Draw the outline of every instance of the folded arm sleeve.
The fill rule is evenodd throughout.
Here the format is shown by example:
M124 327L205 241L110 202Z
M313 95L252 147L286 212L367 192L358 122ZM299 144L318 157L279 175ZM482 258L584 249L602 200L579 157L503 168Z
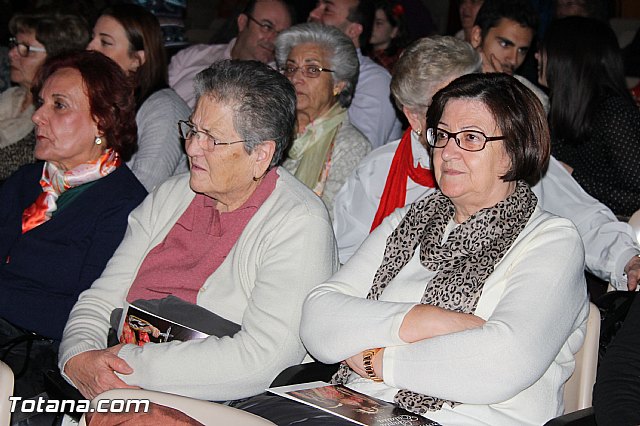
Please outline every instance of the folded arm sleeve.
M568 221L559 218L548 222L528 241L527 246L509 266L507 274L502 279L506 280L506 288L497 305L483 327L445 335L407 345L389 348L384 354L384 380L393 386L447 399L473 404L490 404L507 400L538 381L548 369L573 331L586 319L587 300L583 272L584 251L578 234Z

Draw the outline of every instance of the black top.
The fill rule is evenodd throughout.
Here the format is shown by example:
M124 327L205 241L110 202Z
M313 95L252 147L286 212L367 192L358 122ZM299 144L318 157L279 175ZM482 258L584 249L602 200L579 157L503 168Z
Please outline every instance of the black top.
M22 167L2 185L0 193L0 316L18 326L59 341L68 316L80 293L89 287L99 277L124 235L128 214L146 197L146 191L126 165L121 165L118 169L89 186L48 221L23 234L21 230L21 219L23 210L31 205L42 191L39 181L42 173L43 162Z
M617 426L636 425L640 424L640 297L636 297L623 324L612 343L608 346L606 355L598 367L597 379L594 389L593 404L598 426L613 425Z
M588 193L606 205L617 215L630 216L640 207L640 112L635 105L620 97L614 96L607 96L600 99L594 118L591 132L586 139L575 144L563 143L563 141L553 141L552 150L556 158L574 168L573 177Z

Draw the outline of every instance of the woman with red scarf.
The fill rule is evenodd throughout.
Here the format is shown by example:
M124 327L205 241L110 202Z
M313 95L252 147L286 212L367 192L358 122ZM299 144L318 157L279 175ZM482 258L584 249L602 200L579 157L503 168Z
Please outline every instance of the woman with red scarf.
M429 164L429 157L426 149L425 120L427 109L433 95L440 89L459 76L481 70L480 58L469 44L451 37L436 37L419 39L408 46L396 67L390 91L411 125L400 140L386 144L370 153L360 164L335 197L333 215L335 232L338 243L340 262L345 263L368 235L383 219L397 208L420 198L436 186Z
M22 167L5 182L0 192L0 336L0 356L13 368L16 375L16 395L29 397L41 392L42 369L56 367L57 347L70 311L82 291L88 288L100 275L124 235L128 213L143 200L147 192L125 164L136 148L135 106L132 87L116 63L100 53L81 51L49 59L43 66L33 91L36 107L33 117L36 138L35 157L44 161Z

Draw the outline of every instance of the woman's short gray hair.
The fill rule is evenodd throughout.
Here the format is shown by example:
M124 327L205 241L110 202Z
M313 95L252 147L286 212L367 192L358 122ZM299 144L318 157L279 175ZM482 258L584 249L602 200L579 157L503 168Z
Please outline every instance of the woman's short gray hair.
M334 83L345 82L345 87L339 95L338 100L343 107L347 108L351 103L359 75L359 61L355 47L350 39L338 29L334 27L317 23L304 23L292 27L282 32L275 41L275 55L278 68L285 66L290 51L299 44L308 43L318 45L327 52L330 63L322 65L333 70L332 77Z
M206 97L212 101L224 104L232 108L234 129L244 141L244 147L250 155L254 147L268 140L275 140L276 147L269 168L278 165L292 140L296 115L296 96L294 87L286 77L261 62L255 61L224 60L215 63L196 75L194 86L197 98Z
M450 36L433 36L416 40L405 49L395 66L391 84L391 92L399 109L406 107L412 111L421 114L425 114L435 92L444 83L463 75L481 71L482 62L480 56L469 43Z

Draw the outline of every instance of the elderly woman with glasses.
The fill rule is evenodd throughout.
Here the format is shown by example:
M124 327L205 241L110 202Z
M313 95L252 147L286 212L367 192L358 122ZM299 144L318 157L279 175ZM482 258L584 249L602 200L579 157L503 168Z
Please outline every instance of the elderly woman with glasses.
M359 73L359 64L355 47L349 38L336 28L315 23L308 23L295 26L281 33L276 41L276 60L283 73L295 85L297 100L297 118L296 137L283 166L321 197L331 213L334 197L359 162L371 149L370 143L363 134L350 123L347 114L347 109L351 102Z
M300 363L306 354L298 333L302 301L312 287L329 278L337 266L335 243L328 214L318 197L278 165L292 137L295 118L295 89L284 76L259 61L220 61L197 75L195 85L198 100L190 120L180 123L190 164L190 173L170 178L131 213L126 236L101 277L82 295L70 314L60 348L60 367L66 378L89 399L110 388L139 387L217 401L248 397L262 392L282 369ZM216 317L221 328L234 331L211 330L208 337L180 342L106 345L112 311L131 303L168 297L178 298Z
M31 117L34 111L33 98L31 90L37 72L47 57L73 50L83 50L90 39L88 25L83 18L74 15L54 13L35 13L14 15L9 24L9 28L12 36L9 41L9 59L11 67L10 79L15 85L0 94L0 182L4 180L21 166L34 161L33 153L35 145L34 127Z
M438 189L420 201L394 211L375 229L345 265L330 280L312 290L303 307L301 335L306 348L318 360L327 363L344 361L333 380L369 395L391 402L443 424L539 425L562 413L562 386L573 371L575 353L582 345L588 312L582 241L573 223L543 210L529 185L537 182L549 159L550 137L542 105L531 91L508 74L464 74L436 93L422 123Z

